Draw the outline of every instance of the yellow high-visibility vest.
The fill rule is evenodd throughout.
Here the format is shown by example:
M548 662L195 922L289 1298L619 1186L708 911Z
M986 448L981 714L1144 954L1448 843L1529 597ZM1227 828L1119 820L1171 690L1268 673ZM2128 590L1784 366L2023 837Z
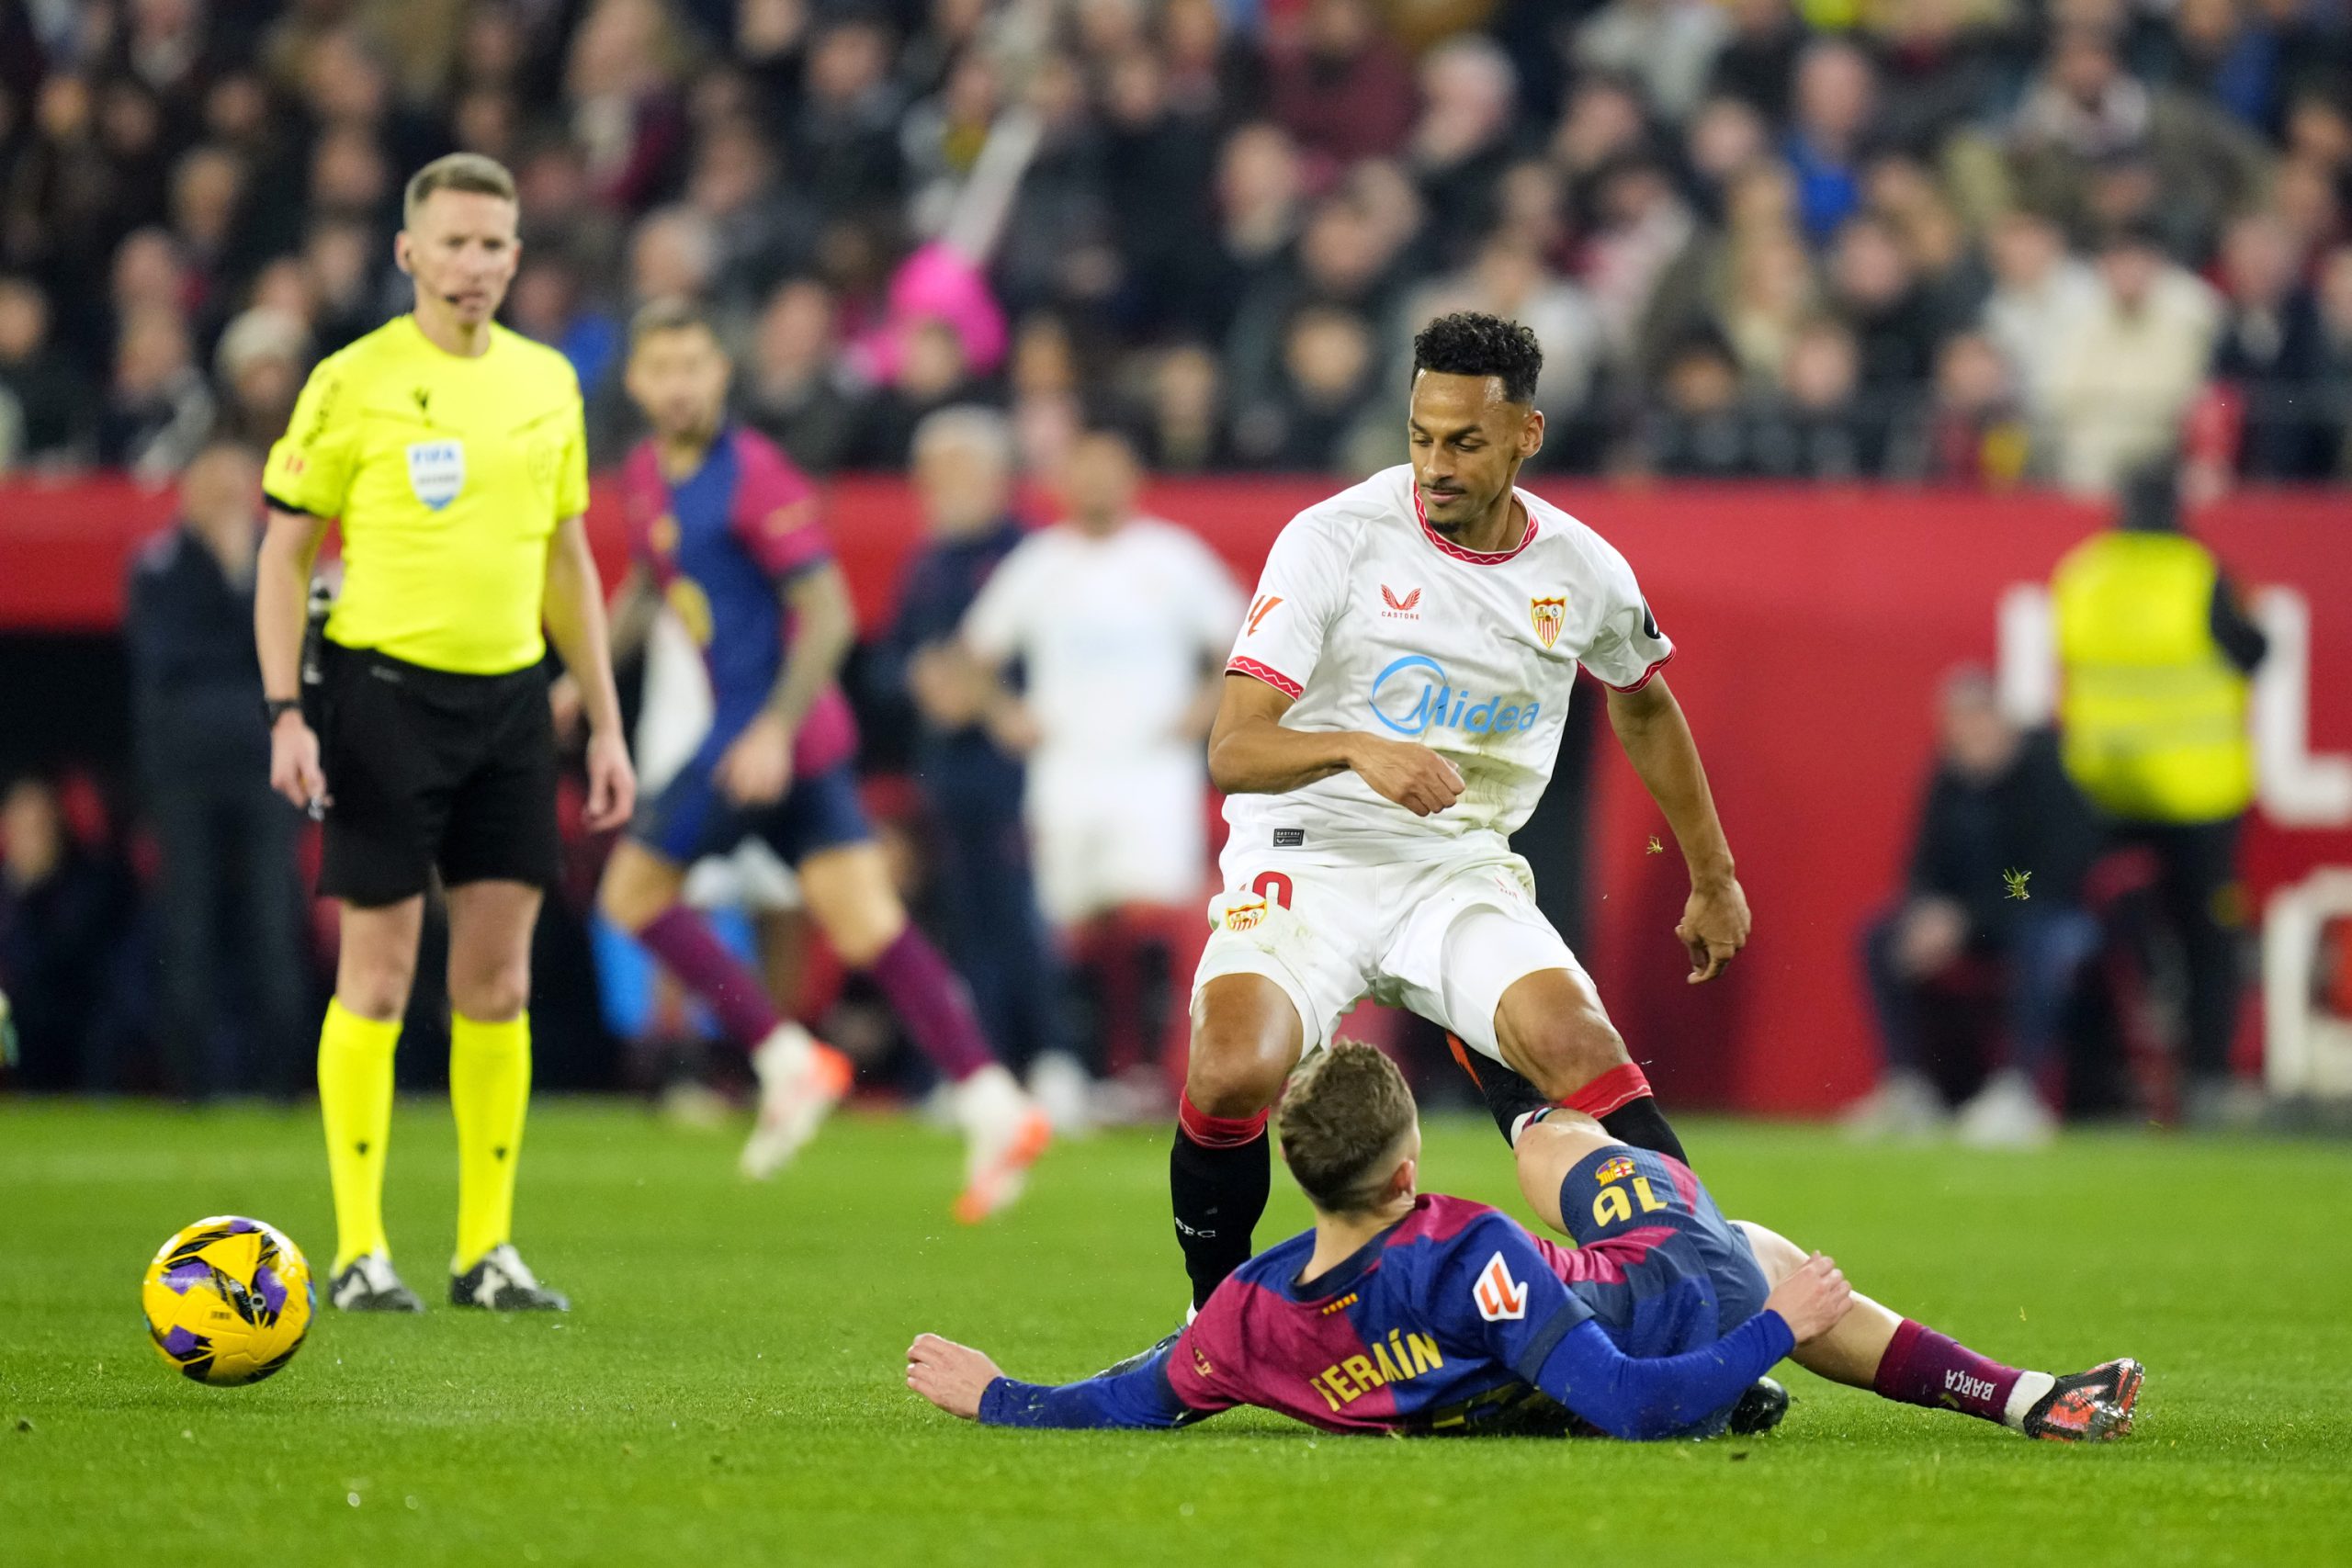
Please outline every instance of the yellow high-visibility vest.
M2172 534L2108 531L2075 547L2059 564L2052 583L2064 687L2061 706L2063 758L2067 770L2086 795L2110 815L2132 820L2186 824L2225 819L2245 811L2255 793L2252 747L2247 728L2248 682L2225 656L2211 632L2211 611L2218 570L2211 554L2193 539Z

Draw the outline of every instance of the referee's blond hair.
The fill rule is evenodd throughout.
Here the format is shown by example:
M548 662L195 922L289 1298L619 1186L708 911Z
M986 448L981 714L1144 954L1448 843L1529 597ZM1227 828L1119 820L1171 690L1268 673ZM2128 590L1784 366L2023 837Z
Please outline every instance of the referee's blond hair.
M519 206L518 191L513 175L500 162L478 152L459 152L447 154L424 165L409 180L403 196L403 225L413 228L421 207L431 195L445 190L492 196Z

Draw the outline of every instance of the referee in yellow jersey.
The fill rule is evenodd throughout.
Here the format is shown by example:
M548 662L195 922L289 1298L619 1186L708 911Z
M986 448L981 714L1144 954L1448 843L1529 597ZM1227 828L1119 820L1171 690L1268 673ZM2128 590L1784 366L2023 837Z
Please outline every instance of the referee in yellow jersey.
M409 181L395 259L414 282L414 310L326 358L311 374L265 471L270 516L256 583L256 635L271 730L271 785L292 801L324 812L323 892L341 905L341 956L320 1043L319 1082L338 1227L330 1299L342 1310L422 1311L393 1269L380 1211L397 1041L415 968L425 893L436 869L447 892L451 1087L459 1150L459 1203L450 1297L459 1306L564 1310L566 1298L538 1282L510 1242L514 1183L529 1087L529 949L544 886L557 874L556 769L542 625L578 681L589 723L587 824L600 830L627 821L635 796L609 656L601 588L582 521L588 496L582 395L567 360L493 322L519 260L517 194L510 174L491 159L461 152L430 163ZM327 526L340 520L345 586L327 623L314 714L298 700L309 572Z

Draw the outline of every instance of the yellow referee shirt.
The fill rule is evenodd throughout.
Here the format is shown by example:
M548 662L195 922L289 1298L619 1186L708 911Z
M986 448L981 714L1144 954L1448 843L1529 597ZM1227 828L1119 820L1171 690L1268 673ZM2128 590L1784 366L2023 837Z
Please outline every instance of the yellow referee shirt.
M405 314L327 357L312 372L265 468L266 496L277 508L340 519L345 581L325 631L335 643L452 672L496 674L529 666L543 658L542 607L550 536L559 522L586 511L588 491L582 401L575 374L562 355L493 324L490 347L479 357L454 356L432 344Z

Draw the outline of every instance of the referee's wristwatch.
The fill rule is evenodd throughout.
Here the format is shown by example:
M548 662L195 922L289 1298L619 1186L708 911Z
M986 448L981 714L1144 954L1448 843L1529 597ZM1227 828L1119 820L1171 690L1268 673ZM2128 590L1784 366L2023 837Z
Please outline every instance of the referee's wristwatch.
M265 718L266 728L273 730L279 718L288 712L299 712L301 706L300 698L277 698L265 697L262 704Z

